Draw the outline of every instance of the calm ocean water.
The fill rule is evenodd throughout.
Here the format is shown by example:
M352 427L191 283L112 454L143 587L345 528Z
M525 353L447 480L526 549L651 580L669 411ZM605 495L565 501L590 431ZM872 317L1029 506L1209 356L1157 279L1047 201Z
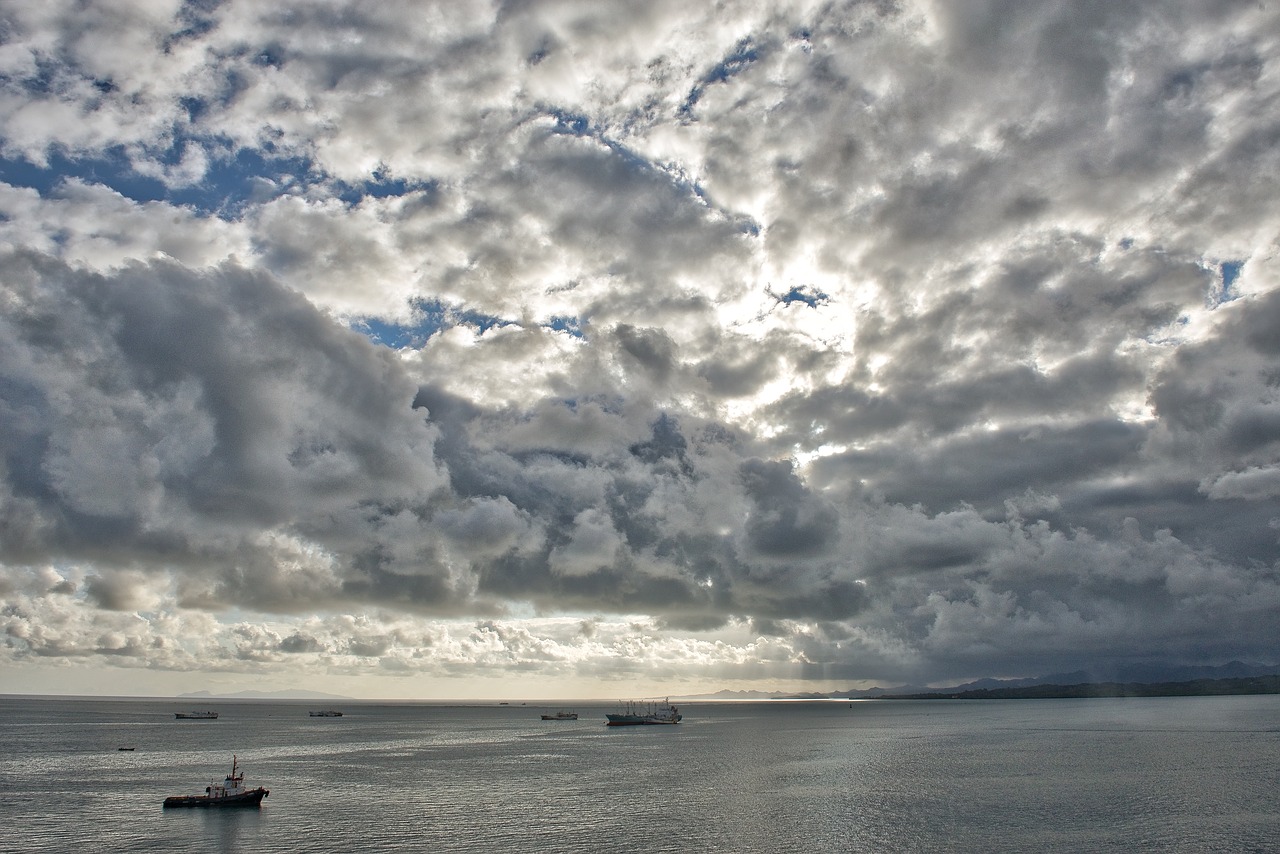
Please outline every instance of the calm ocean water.
M187 702L0 698L0 851L9 852L583 852L751 852L1280 851L1280 696L1114 700L685 704L685 722L675 727L605 728L606 705L577 705L577 722L541 722L542 706L341 703L342 718L309 718L307 703L212 701L221 718L212 722L174 720ZM238 753L249 783L272 790L260 810L161 810L165 795L193 793L227 772Z

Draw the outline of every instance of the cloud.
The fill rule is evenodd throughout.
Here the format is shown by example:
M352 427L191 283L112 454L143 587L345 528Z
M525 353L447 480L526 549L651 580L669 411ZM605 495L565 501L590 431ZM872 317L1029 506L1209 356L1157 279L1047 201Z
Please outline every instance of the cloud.
M923 680L1075 669L1103 661L1268 658L1276 631L1276 472L1280 462L1280 280L1276 276L1276 11L1252 2L1046 6L997 2L734 2L713 11L680 3L476 3L123 5L89 13L62 2L13 9L0 59L0 574L9 662L93 660L158 671L307 672L374 679L479 674L553 680Z
M1270 466L1266 467L1252 467L1243 471L1225 473L1207 482L1201 484L1201 491L1213 499L1241 499L1257 501L1280 495L1280 468Z
M81 272L42 257L12 253L2 261L9 311L4 326L8 467L6 559L16 560L47 550L123 566L135 560L170 560L206 567L264 554L261 537L275 529L352 512L376 481L382 499L392 503L427 496L443 482L431 454L432 432L409 408L413 387L401 376L399 400L387 393L398 373L394 358L322 318L303 300L249 271L227 266L203 275L171 263L133 264L109 276Z

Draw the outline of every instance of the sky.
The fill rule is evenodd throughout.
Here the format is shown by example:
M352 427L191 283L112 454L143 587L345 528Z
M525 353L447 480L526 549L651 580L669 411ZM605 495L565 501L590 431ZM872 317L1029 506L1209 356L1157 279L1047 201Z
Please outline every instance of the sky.
M0 17L0 692L141 695L297 688L370 698L611 698L737 690L823 691L1153 665L1280 662L1280 7L1276 2L885 0L303 2L7 0Z

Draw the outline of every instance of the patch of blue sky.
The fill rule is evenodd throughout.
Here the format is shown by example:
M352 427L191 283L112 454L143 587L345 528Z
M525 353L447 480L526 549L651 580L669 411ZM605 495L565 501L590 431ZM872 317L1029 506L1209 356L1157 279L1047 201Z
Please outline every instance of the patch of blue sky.
M546 327L558 332L563 332L580 339L585 338L585 334L582 329L582 322L580 318L567 316L553 316L546 325Z
M726 82L743 71L760 58L760 54L749 37L738 43L732 53L728 54L694 85L678 111L678 115L682 120L689 121L694 120L693 111L709 86Z
M830 296L810 286L794 286L786 293L780 296L775 296L779 303L786 305L798 302L802 303L812 308L816 308L820 305L824 305L830 302Z
M372 317L359 318L350 324L352 329L363 334L374 343L394 349L420 349L434 335L442 331L459 326L468 326L482 334L496 327L516 325L516 322L473 310L448 305L437 299L419 299L412 302L414 320L409 323L395 323ZM554 316L542 326L580 339L585 337L580 317Z
M1245 263L1244 260L1223 261L1220 266L1223 287L1222 292L1222 301L1228 301L1235 298L1231 293L1231 288L1238 277Z
M400 324L370 317L360 318L351 323L352 329L365 335L374 343L394 349L419 349L434 335L442 331L459 326L469 326L482 334L495 327L513 325L514 321L472 310L448 305L437 299L415 299L411 304L414 319L411 323Z
M11 186L35 189L42 196L50 196L65 178L78 178L87 183L104 185L129 198L142 202L159 200L166 197L167 191L162 181L136 173L129 164L122 149L116 148L95 157L69 157L57 150L47 152L47 166L36 165L23 158L0 157L0 179Z
M50 56L38 54L34 57L35 72L19 77L5 75L4 80L5 86L20 89L33 96L42 96L58 91L60 84L64 85L63 79L65 72L63 65ZM102 81L95 81L95 87L104 92L103 85L111 85Z
M373 343L393 349L419 349L439 328L426 322L409 326L389 323L375 318L363 318L350 324L352 329L363 334Z
M239 218L247 205L266 201L300 186L305 187L323 180L309 159L303 157L275 155L270 152L244 148L227 157L215 158L210 161L203 181L196 185L175 189L168 198L174 203L191 207L202 213L228 218Z
M471 326L483 333L497 326L505 326L515 324L512 321L472 310L447 305L437 299L416 299L412 303L415 315L423 317L427 323L436 323L438 327L464 325Z
M600 138L604 141L602 135L594 130L590 120L587 116L573 113L557 108L551 108L547 112L556 122L556 132L578 136L589 136L595 138Z
M399 197L423 191L433 195L438 189L438 181L412 181L402 178L393 178L381 171L375 171L370 179L356 184L336 182L336 196L349 205L357 204L366 198L378 198Z
M276 156L255 149L241 149L230 154L228 145L187 138L179 140L155 158L162 167L178 164L188 143L204 144L211 155L202 181L186 186L168 186L161 179L137 171L123 147L113 147L95 155L71 156L57 149L47 152L47 165L41 166L21 158L0 158L0 179L13 186L33 188L43 196L53 195L64 180L75 178L86 183L105 186L125 197L139 203L159 201L190 208L202 214L230 218L238 218L246 205L285 192L288 187L316 183L322 177L315 173L309 159L293 156Z
M366 198L383 198L436 189L435 181L411 181L376 171L368 180L358 183L335 181L318 169L309 158L277 151L269 141L260 148L235 148L229 140L179 135L167 149L154 153L154 162L163 167L177 167L190 144L204 148L208 159L203 177L190 185L168 185L157 177L139 172L123 147L114 147L94 155L70 155L56 148L46 153L47 165L41 166L21 158L0 158L0 180L14 186L32 188L45 197L55 194L60 183L69 177L109 188L138 203L161 201L191 209L202 215L232 220L241 217L248 206L262 203L281 195L328 185L328 190L350 206ZM203 102L193 99L184 106L194 118L204 109Z
M703 78L705 83L724 82L744 70L759 58L759 51L754 47L750 38L745 38L736 45L734 52L727 56Z
M1204 267L1205 272L1215 277L1210 282L1205 298L1207 307L1214 308L1228 302L1238 299L1238 294L1234 292L1233 288L1241 273L1247 259L1236 260L1232 259L1206 263Z

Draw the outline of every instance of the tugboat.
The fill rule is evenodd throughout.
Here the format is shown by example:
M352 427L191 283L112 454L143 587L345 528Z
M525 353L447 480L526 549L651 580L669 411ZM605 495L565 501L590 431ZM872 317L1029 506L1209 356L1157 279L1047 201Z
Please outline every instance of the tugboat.
M677 708L670 703L668 698L662 705L651 704L643 708L635 703L628 703L626 707L617 714L607 714L607 726L651 725L678 724L682 718Z
M261 787L246 789L244 785L244 774L238 770L238 758L233 755L233 771L221 782L214 781L206 787L204 795L184 795L166 797L163 803L163 808L180 807L259 807L262 800L270 794L268 789Z

